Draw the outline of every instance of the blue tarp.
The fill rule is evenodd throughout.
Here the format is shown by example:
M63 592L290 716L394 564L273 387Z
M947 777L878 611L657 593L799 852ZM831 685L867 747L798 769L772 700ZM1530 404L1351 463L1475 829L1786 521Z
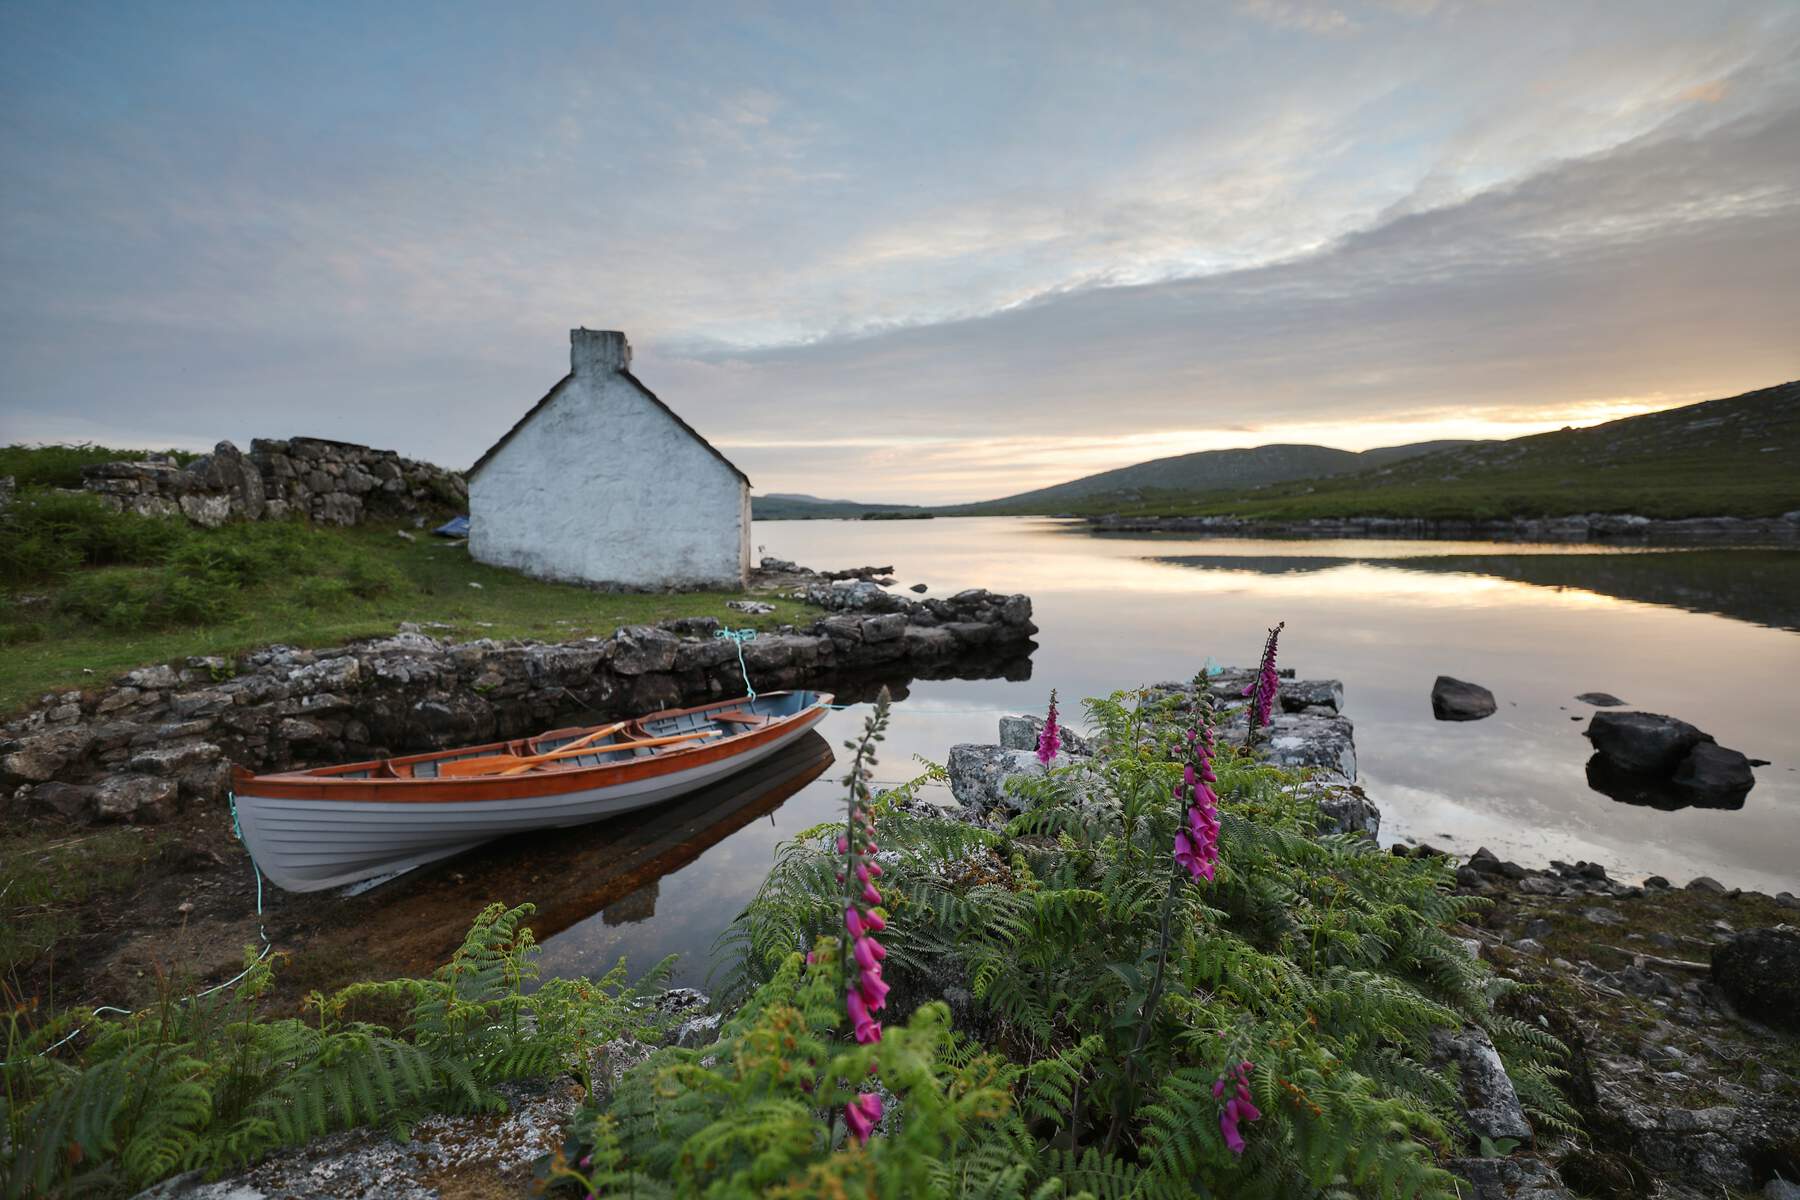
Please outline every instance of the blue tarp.
M459 537L466 538L469 534L470 524L468 516L462 515L454 518L432 531L438 535L448 537Z

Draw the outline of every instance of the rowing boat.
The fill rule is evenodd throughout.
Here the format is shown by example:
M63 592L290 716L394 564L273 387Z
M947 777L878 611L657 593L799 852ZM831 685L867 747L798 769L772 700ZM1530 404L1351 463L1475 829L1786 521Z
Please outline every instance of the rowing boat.
M233 776L233 802L241 835L265 876L285 891L306 892L348 884L439 860L506 834L584 824L677 798L760 761L804 735L822 719L831 704L829 694L791 690L671 710L608 725L555 729L527 739L260 776L238 767Z

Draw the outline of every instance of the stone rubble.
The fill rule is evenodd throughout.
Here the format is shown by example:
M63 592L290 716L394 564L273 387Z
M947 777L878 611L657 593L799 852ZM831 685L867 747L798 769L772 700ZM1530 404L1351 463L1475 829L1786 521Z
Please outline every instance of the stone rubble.
M372 516L414 517L424 513L467 508L467 485L459 473L399 456L396 452L323 439L299 438L286 440L254 439L248 456L227 440L183 468L166 456L153 455L141 461L96 464L83 469L83 487L114 510L158 517L181 515L196 525L215 527L230 519L257 520L304 516L316 522L348 526Z

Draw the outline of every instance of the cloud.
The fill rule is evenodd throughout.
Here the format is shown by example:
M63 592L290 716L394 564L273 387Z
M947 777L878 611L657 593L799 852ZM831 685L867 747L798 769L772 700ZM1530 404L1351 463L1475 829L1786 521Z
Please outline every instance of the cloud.
M0 10L0 150L0 438L90 436L188 444L303 432L374 442L453 464L468 463L562 372L571 325L627 328L645 380L770 488L908 498L974 499L1162 453L1271 439L1366 445L1413 427L1502 431L1730 392L1800 374L1794 355L1800 8L1634 5L1632 20L1581 6L1467 3L1307 4L1274 0L1247 10L1146 5L1041 18L995 6L818 14L568 8L422 23L403 10L148 9L102 21L59 6Z

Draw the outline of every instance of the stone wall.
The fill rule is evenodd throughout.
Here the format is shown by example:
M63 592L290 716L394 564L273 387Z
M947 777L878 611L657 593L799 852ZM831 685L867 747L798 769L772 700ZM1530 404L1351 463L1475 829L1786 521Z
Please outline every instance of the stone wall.
M189 800L224 796L233 762L258 771L362 759L525 735L561 724L604 720L744 693L735 643L713 636L720 624L712 618L689 618L567 643L444 641L413 632L327 650L267 647L233 659L206 656L132 671L104 688L50 695L0 729L0 783L18 808L84 820L160 821ZM742 647L751 682L761 691L876 676L933 674L985 657L1029 652L1031 600L977 589L884 612L840 612L809 627L760 635Z
M165 456L152 456L142 461L105 463L83 468L84 487L114 509L149 516L182 516L209 529L232 519L278 519L297 514L325 524L356 525L369 516L400 518L467 507L467 488L460 474L402 457L392 451L314 438L285 440L254 439L247 456L228 440L184 467Z

